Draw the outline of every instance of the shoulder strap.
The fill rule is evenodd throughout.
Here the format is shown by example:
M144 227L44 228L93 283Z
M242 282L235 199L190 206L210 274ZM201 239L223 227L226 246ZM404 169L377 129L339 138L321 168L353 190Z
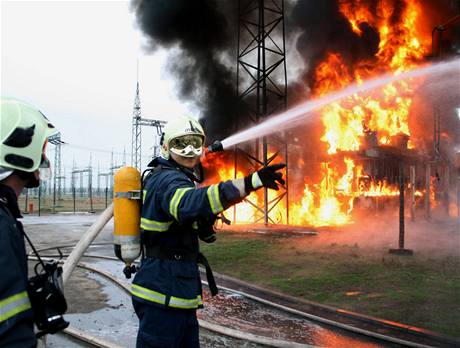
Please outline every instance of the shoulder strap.
M5 211L8 216L15 220L14 216L12 214L6 205L4 201L0 198L0 207Z
M45 265L43 261L37 251L29 238L25 232L24 229L20 229L22 233L28 242L33 251L37 258L40 264L42 265L43 269L45 269ZM15 222L16 220L4 202L0 199L0 206L7 214L10 218L11 217Z

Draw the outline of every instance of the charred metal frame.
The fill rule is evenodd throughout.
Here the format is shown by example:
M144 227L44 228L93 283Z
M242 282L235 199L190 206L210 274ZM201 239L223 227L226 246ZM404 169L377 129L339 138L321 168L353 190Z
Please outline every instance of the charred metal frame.
M287 81L285 43L284 8L284 0L239 0L238 8L237 92L241 102L249 104L251 108L249 117L253 123L257 124L270 115L287 108ZM268 166L282 151L284 155L284 162L288 164L287 140L284 134L280 136L271 136L255 140L251 153L235 146L235 176L237 172L238 154L242 154L256 170L261 166ZM269 202L267 188L264 189L264 198L263 209L247 199L245 200L263 214L264 224L276 222L268 215L281 200L286 199L286 221L289 225L288 166L286 168L286 183L282 192ZM269 145L275 148L275 153L269 157L268 152ZM239 130L238 124L235 129ZM262 218L255 221L259 222Z
M434 121L433 134L433 157L432 161L426 164L426 192L429 193L430 191L431 165L434 165L435 175L438 181L442 180L444 195L444 204L448 214L449 214L449 197L448 193L450 186L450 173L452 169L451 163L441 154L441 116L439 111L435 109L433 117ZM442 41L443 33L449 28L460 24L460 13L449 19L445 22L434 27L432 31L432 50L431 55L433 59L440 59L446 54L443 52ZM425 204L426 214L426 219L431 219L431 208L428 193ZM443 174L441 179L438 170L440 163L443 170Z

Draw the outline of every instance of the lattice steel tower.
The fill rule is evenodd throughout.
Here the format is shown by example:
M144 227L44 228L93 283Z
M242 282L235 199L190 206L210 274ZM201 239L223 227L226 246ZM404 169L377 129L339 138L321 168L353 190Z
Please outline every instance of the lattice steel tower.
M146 118L142 118L141 113L141 105L139 87L139 81L137 78L136 93L133 110L132 127L132 146L131 153L132 157L131 165L141 171L141 162L142 152L141 145L142 139L141 134L142 126L155 127L157 134L158 138L161 136L163 128L167 121ZM159 144L154 144L154 155L156 156L158 153Z
M53 207L56 207L56 203L57 199L61 199L62 192L61 189L61 180L64 179L65 181L65 176L61 176L61 157L62 145L66 143L61 139L61 133L59 132L49 136L48 140L51 144L55 145L54 171L53 184Z
M136 89L136 93L134 103L132 123L132 143L131 154L132 158L131 165L141 171L141 110L141 105L139 89L139 81L137 81Z
M250 107L250 117L253 123L258 123L268 116L285 110L287 106L287 84L284 17L284 0L239 0L238 11L238 52L237 75L237 91L241 101ZM285 134L278 134L256 140L253 154L239 149L235 153L244 153L252 163L256 167L269 165L279 154L283 153L283 161L287 164L288 157ZM286 201L286 223L289 223L289 208L287 178L288 171L286 167L286 185L280 194L269 201L267 189L264 190L264 209L258 208L263 215L264 224L276 222L270 217L270 212L284 197ZM269 146L274 155L268 156Z

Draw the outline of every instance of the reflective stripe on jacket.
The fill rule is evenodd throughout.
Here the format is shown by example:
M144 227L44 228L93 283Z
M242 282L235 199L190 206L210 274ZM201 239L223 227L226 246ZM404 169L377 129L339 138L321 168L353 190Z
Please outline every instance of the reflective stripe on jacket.
M178 250L189 255L197 255L199 251L199 245L196 226L198 220L212 217L241 200L239 191L230 181L200 188L196 188L194 183L185 172L174 162L159 157L155 159L155 170L146 180L143 195L143 206L141 216L141 228L144 243L170 251ZM135 300L141 301L151 304L186 309L196 308L202 305L201 286L198 265L194 261L150 258L145 258L142 262L141 267L133 281L132 295Z
M1 323L13 317L14 316L31 308L31 305L26 291L22 291L22 292L12 295L4 299L0 299L0 323Z
M16 195L12 189L0 184L0 269L4 270L0 278L0 347L32 347L36 345L36 340L33 328L33 314L27 292L27 260L21 221L16 220L20 215Z

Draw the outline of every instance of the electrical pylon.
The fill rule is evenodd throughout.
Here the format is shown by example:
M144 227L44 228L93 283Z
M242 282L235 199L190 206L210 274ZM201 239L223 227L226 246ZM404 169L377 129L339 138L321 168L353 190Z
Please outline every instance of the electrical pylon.
M287 84L284 15L284 0L239 0L238 13L238 48L237 71L237 91L240 101L250 106L250 117L253 123L257 124L269 116L287 109ZM288 154L285 134L279 134L264 137L256 140L252 151L248 152L238 147L235 151L235 168L238 162L237 158L239 153L244 154L256 169L261 166L267 166L279 155L283 154L283 162L288 163ZM249 202L262 213L264 224L276 223L270 216L271 211L281 200L286 199L286 214L285 221L289 225L288 176L288 167L286 167L286 184L280 194L269 201L267 189L264 189L264 199L263 208L258 207L255 203ZM268 155L269 148L273 155Z

